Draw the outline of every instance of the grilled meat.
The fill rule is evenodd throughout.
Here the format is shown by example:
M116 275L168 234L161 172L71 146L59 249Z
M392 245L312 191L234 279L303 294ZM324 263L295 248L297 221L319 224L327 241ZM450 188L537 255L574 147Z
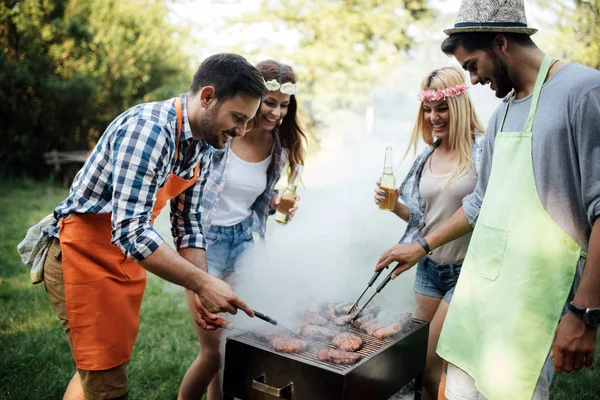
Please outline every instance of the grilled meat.
M373 336L382 339L392 336L401 331L405 324L406 324L410 321L412 317L412 313L404 313L393 323L383 328L376 330L373 334Z
M333 320L336 318L336 314L333 305L328 303L324 303L326 304L322 304L319 308L319 314L328 320Z
M324 348L318 351L317 357L319 360L332 362L338 364L342 364L349 365L355 363L362 358L359 354L345 351L332 349L328 348Z
M333 346L345 351L357 351L363 345L363 340L358 336L354 334L350 333L342 333L333 338L332 342Z
M361 329L363 324L367 324L366 323L375 319L375 316L371 314L366 314L368 315L363 316L352 322L352 325L356 328Z
M392 324L394 322L390 320L376 320L376 322L368 325L366 328L363 328L366 332L368 335L373 336L374 333L380 329L384 328Z
M334 310L337 316L338 315L347 314L348 311L351 307L353 303L350 301L343 301L345 302L341 302L334 305ZM343 309L346 308L346 310L344 314Z
M345 325L351 322L352 319L355 315L355 313L351 313L353 314L346 315L342 315L334 319L334 323L337 325Z
M287 353L298 353L304 350L308 347L308 341L301 339L291 337L287 336L277 335L272 337L269 341L274 350Z
M300 325L304 326L311 325L324 325L327 323L327 319L320 315L316 313L310 312L303 312L299 318L299 321Z
M300 332L302 336L310 337L316 340L330 340L335 337L337 333L327 328L320 326L309 325L301 327Z

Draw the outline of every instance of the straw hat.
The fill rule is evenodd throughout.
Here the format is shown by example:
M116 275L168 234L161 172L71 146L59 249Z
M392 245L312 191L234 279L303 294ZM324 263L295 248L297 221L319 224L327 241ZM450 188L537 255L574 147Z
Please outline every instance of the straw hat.
M527 22L523 0L463 0L457 15L454 27L443 31L448 35L465 32L494 32L517 33L531 35L537 32L537 29L527 27Z

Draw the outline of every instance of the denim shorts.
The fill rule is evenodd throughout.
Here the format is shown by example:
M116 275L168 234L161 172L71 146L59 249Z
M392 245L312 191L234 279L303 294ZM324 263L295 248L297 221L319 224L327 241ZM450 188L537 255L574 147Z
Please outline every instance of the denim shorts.
M211 225L206 236L207 242L206 258L207 260L208 272L212 275L222 279L234 270L236 263L244 251L250 247L253 243L252 226L252 215L238 224L231 226L219 226Z
M462 265L462 262L451 264L439 264L428 257L424 257L418 262L414 288L415 292L422 295L431 297L442 298L449 303L452 297L456 283L458 279Z

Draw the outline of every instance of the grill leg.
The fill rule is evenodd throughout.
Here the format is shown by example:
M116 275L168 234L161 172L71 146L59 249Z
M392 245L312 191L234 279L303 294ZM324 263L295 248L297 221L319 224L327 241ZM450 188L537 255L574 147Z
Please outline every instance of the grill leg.
M422 396L422 387L423 373L421 373L415 377L414 386L414 400L421 400Z

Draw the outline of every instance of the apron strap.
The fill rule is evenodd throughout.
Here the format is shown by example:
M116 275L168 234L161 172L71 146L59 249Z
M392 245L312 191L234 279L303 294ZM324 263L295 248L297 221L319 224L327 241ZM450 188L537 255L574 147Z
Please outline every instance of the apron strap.
M587 260L587 253L582 250L580 252L580 256L586 260Z
M181 99L179 96L175 101L175 109L177 117L177 132L175 161L179 160L178 159L179 151L178 151L180 139L180 135L182 127L182 104Z
M540 95L541 90L550 68L552 57L547 54L545 54L537 77L533 92L532 100L529 115L525 127L524 132L532 132L532 127Z

